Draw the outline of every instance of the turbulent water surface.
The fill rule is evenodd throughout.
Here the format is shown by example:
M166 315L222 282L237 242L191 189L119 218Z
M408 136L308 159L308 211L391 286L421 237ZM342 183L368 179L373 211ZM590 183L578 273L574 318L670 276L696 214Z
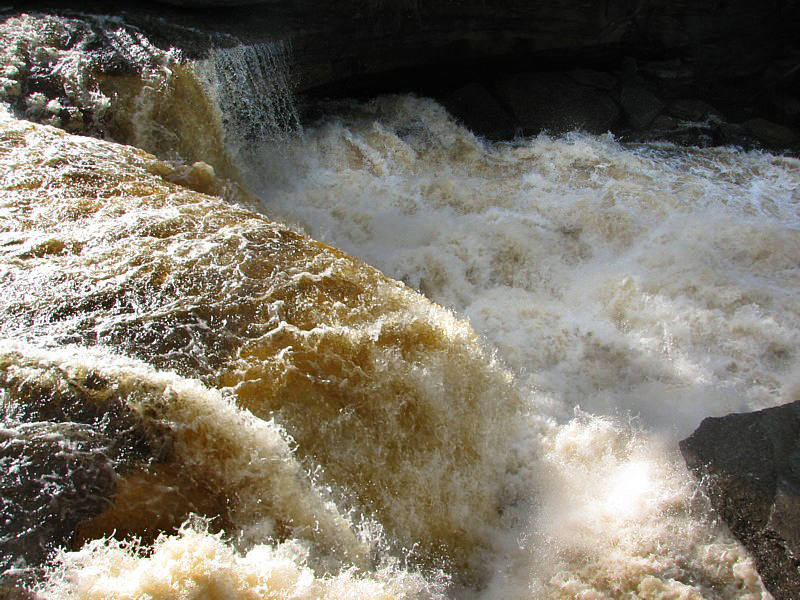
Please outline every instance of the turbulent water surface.
M18 115L127 142L159 155L3 115L0 121L0 451L3 516L0 559L6 585L25 585L44 598L238 597L435 598L767 598L749 555L718 523L679 458L676 442L707 416L771 406L800 397L797 349L800 332L800 161L741 150L622 144L610 137L573 134L494 144L475 138L431 100L406 96L326 105L324 118L299 128L287 91L285 45L221 50L197 65L155 49L124 24L23 17L3 24L6 53L2 96ZM124 78L97 75L108 56L91 55L93 26L123 49ZM56 73L48 88L26 83L28 73ZM231 82L242 92L232 103Z

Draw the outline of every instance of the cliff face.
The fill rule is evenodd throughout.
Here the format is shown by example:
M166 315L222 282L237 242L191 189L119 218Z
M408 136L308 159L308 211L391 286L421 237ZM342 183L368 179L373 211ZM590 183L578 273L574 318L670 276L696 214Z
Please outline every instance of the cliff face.
M764 3L734 0L696 2L657 0L438 0L423 2L416 0L341 0L337 2L271 0L257 3L201 0L167 0L169 4L227 12L225 27L240 37L257 38L274 31L277 22L290 22L300 90L361 76L399 69L450 65L448 71L467 69L475 71L522 68L544 70L565 65L607 64L626 54L657 63L652 66L653 74L673 85L677 82L719 95L730 92L729 80L757 76L784 53L800 20L800 7L789 0L769 0ZM248 19L238 19L234 13L246 14ZM248 4L233 9L232 4Z
M767 0L766 4L740 0L698 1L636 0L352 0L164 0L149 3L48 1L7 3L6 14L39 11L47 13L122 16L126 24L140 29L162 52L176 46L187 59L206 58L214 48L278 43L288 51L293 88L300 97L367 96L390 92L413 92L438 98L475 131L496 139L514 134L583 126L590 131L623 133L657 129L657 137L683 142L758 145L779 149L795 147L800 120L800 48L794 35L800 20L800 5L790 0ZM668 110L673 101L689 100L707 103L692 121L706 121L706 127L688 131L675 120L688 120L684 109ZM530 97L530 74L561 73L548 81L546 93L530 106L519 106L519 94ZM538 109L554 100L566 112L552 119ZM577 68L596 72L576 76L581 89L562 77ZM659 113L667 117L653 124Z
M657 75L693 86L716 88L726 80L759 75L795 41L793 34L800 19L800 6L790 0L772 0L756 3L745 0L696 1L638 0L442 0L340 0L334 3L317 0L163 0L154 4L129 6L110 2L82 3L74 8L96 12L132 12L127 16L161 30L166 39L184 27L205 33L219 43L229 36L245 43L291 37L299 91L356 77L408 68L439 67L449 64L448 71L468 68L474 71L538 67L543 70L564 65L606 64L627 53L648 61L671 61L651 68ZM16 9L70 8L70 2L20 3L10 3Z

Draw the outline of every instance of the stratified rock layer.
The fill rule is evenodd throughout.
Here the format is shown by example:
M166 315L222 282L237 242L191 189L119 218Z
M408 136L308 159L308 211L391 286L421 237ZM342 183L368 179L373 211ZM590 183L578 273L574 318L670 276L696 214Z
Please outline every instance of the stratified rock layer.
M800 599L800 478L800 401L782 406L746 414L734 414L719 418L706 418L692 435L679 444L688 468L706 485L715 508L734 534L753 554L765 585L777 599Z

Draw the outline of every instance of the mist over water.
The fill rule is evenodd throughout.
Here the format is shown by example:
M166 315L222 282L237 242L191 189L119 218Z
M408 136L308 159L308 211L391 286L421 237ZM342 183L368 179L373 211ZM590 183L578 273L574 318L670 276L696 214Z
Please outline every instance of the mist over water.
M262 598L767 598L749 555L719 524L683 464L675 444L706 416L773 406L800 397L797 348L800 334L800 160L728 148L682 148L667 144L623 145L611 137L577 133L491 144L472 135L433 101L405 95L325 105L326 117L299 128L288 90L288 48L279 42L264 47L223 49L195 66L152 51L149 85L126 80L121 102L81 111L122 125L123 138L167 158L204 158L245 186L220 180L206 163L164 162L135 148L83 138L2 115L0 122L0 399L4 422L0 440L5 509L18 516L2 537L5 577L26 574L44 598ZM70 84L83 80L63 66L80 50L35 52L26 45L42 23L23 17L3 30L22 72L26 59L57 64ZM128 49L149 45L120 26L112 37ZM152 104L158 86L169 91L169 103ZM46 28L78 27L53 18ZM59 529L56 508L72 520ZM41 540L41 554L30 554L31 540ZM230 87L242 92L232 105Z

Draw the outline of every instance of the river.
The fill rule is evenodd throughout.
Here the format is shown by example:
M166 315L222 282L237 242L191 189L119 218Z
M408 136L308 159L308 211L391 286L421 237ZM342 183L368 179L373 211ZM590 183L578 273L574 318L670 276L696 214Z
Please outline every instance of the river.
M169 162L136 149L2 116L0 387L2 394L6 577L25 576L43 598L118 598L768 598L748 554L717 521L681 459L676 444L708 416L765 408L800 398L800 228L800 161L763 152L631 143L579 132L494 143L475 137L433 100L405 95L326 103L321 116L300 124L281 75L287 66L276 48L228 52L174 72L206 94L199 118L219 117L201 143L228 157L216 167L239 182L222 181L207 164L182 160L154 142L154 106L140 100L118 109L140 124L138 144ZM243 86L253 62L270 84L243 92L241 105L224 100L232 85Z

